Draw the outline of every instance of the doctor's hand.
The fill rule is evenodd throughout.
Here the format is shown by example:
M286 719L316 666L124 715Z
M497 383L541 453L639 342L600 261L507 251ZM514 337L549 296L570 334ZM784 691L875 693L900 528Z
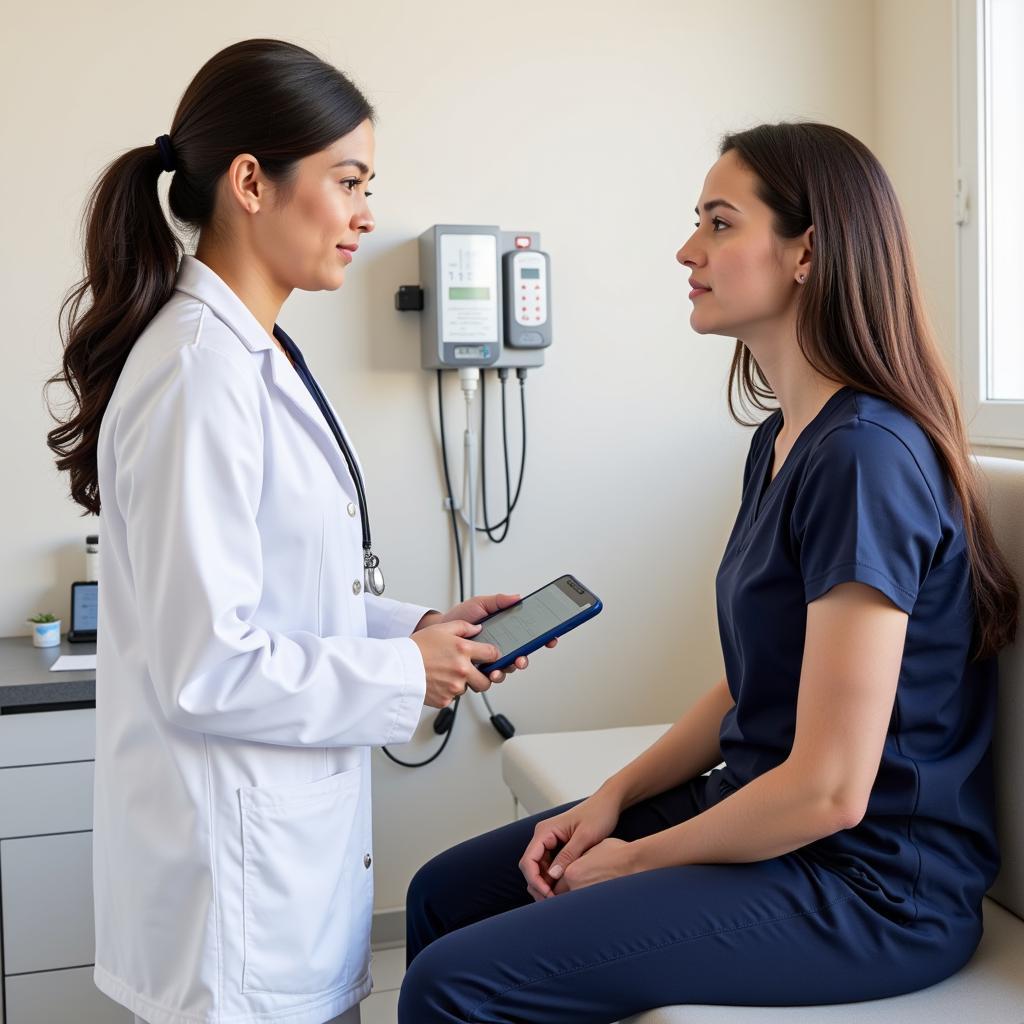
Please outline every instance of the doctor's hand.
M521 595L496 594L475 596L455 606L446 613L431 612L422 619L422 627L439 622L462 621L476 623L490 615L514 604L521 600ZM529 664L528 658L522 655L511 665L502 670L496 670L490 674L490 682L497 683L504 681L505 677L517 669L526 669ZM553 639L545 645L553 649L558 643L557 639Z
M449 706L455 698L460 697L469 689L479 692L489 689L491 681L477 670L474 661L489 662L499 659L501 653L494 645L474 642L471 638L480 631L480 626L464 621L450 621L427 625L416 630L410 638L418 645L423 660L426 677L425 705L439 709Z
M456 605L441 616L441 621L463 620L469 622L476 623L487 616L512 605L521 600L521 595L501 594L474 596Z
M534 836L519 863L519 867L527 883L527 890L536 902L570 889L566 873L572 864L583 859L586 852L606 841L617 825L622 808L620 800L604 788L593 795L553 817L540 821L535 827Z

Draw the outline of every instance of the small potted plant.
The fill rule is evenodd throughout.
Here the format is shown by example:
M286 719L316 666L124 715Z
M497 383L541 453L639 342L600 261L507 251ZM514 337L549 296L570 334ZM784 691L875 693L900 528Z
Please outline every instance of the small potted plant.
M50 613L39 613L27 620L32 626L33 645L37 647L45 647L60 646L60 635L61 620Z

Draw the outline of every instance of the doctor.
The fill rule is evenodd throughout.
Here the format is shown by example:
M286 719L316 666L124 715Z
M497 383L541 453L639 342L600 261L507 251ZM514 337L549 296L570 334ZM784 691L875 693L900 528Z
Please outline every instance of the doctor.
M511 594L474 598L443 614L379 596L383 566L372 552L360 467L295 344L274 323L291 290L337 290L373 220L367 202L374 161L373 110L345 75L296 45L252 39L221 51L200 70L180 102L169 136L125 153L106 170L91 197L84 278L72 296L62 373L76 403L48 438L77 502L100 517L104 541L99 616L94 857L97 986L149 1024L349 1021L371 988L369 942L372 905L370 746L408 741L424 704L437 709L505 677L480 675L472 662L496 658L494 647L473 642L477 619L516 600ZM173 171L168 203L179 224L198 233L197 255L183 257L158 201L157 180Z

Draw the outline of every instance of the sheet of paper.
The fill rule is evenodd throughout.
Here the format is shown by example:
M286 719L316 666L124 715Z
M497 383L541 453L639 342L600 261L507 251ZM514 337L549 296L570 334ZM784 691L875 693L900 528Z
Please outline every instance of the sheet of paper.
M69 671L73 670L82 671L96 668L96 654L88 655L64 655L59 657L50 667L49 671Z

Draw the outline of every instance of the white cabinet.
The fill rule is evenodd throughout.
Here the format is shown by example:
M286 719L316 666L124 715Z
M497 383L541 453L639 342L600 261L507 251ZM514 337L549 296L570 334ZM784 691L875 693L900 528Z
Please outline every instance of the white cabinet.
M91 865L92 797L95 713L90 709L0 715L0 921L3 961L0 965L0 1024L130 1024L132 1014L100 993L92 982L94 943Z

